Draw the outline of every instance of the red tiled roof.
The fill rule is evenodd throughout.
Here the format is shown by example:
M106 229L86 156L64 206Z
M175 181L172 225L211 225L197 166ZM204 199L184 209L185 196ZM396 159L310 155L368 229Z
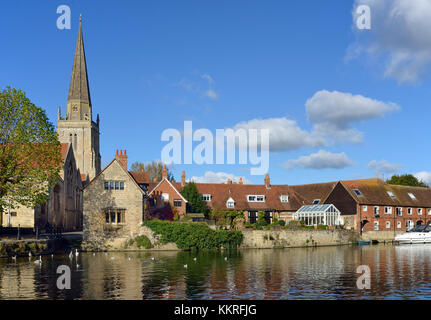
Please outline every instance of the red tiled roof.
M61 143L60 146L61 150L62 160L64 161L67 155L68 147L69 147L69 143Z
M327 182L325 183L318 183L302 185L297 185L291 186L292 189L306 200L308 204L312 204L314 200L319 199L321 204L328 197L337 183L338 182Z
M149 184L150 182L149 176L149 172L141 170L142 171L129 171L130 175L133 177L137 184Z
M195 183L198 191L201 194L211 194L211 201L207 202L208 206L213 209L220 209L227 210L226 203L229 198L232 198L235 202L235 207L231 210L266 210L289 211L297 211L302 205L307 203L305 199L296 193L290 186L284 185L272 185L269 189L264 185L234 184L225 184L221 183L217 184L213 183ZM261 195L265 196L265 202L249 202L247 198L248 195ZM180 193L183 188L179 182L172 182L172 184ZM280 199L281 195L288 195L290 200L286 203L282 203ZM150 184L148 189L151 191L159 184Z
M431 188L415 187L385 184L381 179L366 179L368 180L363 180L341 181L342 185L346 188L357 203L361 204L376 205L399 206L422 207L431 207ZM359 190L360 196L355 193L355 189ZM391 197L388 193L389 190L395 197ZM413 195L415 199L409 196L409 192Z

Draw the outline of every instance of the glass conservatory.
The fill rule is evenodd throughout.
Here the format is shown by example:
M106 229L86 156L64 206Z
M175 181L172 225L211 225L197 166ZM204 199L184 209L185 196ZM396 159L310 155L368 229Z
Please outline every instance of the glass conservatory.
M295 212L293 216L294 220L304 221L307 226L320 225L324 225L333 226L342 224L340 217L340 212L334 205L330 204L324 204L322 205L306 205L302 206L299 210Z

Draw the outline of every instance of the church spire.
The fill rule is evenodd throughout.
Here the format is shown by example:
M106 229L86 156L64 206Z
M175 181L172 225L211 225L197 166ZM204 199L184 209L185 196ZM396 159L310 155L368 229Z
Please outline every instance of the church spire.
M91 102L86 63L84 45L82 30L82 19L80 15L79 28L75 52L72 72L67 103L67 118L75 120L92 120L91 109Z

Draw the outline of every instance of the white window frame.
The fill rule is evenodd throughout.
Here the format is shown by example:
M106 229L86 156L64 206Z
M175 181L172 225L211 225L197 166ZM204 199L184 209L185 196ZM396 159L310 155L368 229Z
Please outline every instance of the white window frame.
M390 221L386 221L386 229L390 229Z
M379 222L378 221L374 221L374 231L379 231Z
M231 198L229 198L226 202L226 207L229 208L234 208L235 206L235 201Z
M397 221L397 229L401 229L402 227L402 222L401 221Z
M367 212L368 210L368 209L367 205L364 205L362 209L363 209L363 212Z
M161 195L161 199L165 201L169 201L169 194L167 193L162 193Z
M374 206L373 210L374 209L373 213L374 211L374 215L379 215L379 213L380 209L379 211L380 207L378 206Z
M288 203L289 201L289 196L287 195L281 195L280 197L280 201L283 203Z
M428 208L427 212L428 210L428 215L431 215L431 208Z
M418 215L423 215L423 208L418 208Z
M385 206L385 214L392 214L392 207Z
M403 207L396 207L396 215L398 216L402 216L403 214ZM398 212L399 210L399 214Z
M412 215L413 213L413 211L411 207L409 208L407 208L407 213L408 215Z
M396 198L392 191L387 191L387 193L392 199Z
M202 199L207 202L210 202L212 198L211 194L202 194Z
M247 201L250 202L265 202L265 196L263 195L247 195Z

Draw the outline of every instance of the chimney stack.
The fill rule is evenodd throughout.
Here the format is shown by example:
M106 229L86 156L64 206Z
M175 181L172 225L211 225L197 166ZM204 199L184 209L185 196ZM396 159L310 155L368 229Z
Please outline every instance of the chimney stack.
M242 177L240 177L239 182L239 184L243 184L243 180Z
M164 165L162 173L162 179L167 179L168 177L168 172L166 166L167 165Z
M266 188L269 189L270 187L270 179L269 174L266 174L265 176L264 183Z
M228 177L227 184L232 184L232 180L229 178Z
M120 150L120 153L117 148L116 152L115 159L117 159L123 166L127 171L127 158L126 150Z
M186 183L185 179L186 181L185 171L182 171L181 182L181 186L184 187L185 185L185 181Z

